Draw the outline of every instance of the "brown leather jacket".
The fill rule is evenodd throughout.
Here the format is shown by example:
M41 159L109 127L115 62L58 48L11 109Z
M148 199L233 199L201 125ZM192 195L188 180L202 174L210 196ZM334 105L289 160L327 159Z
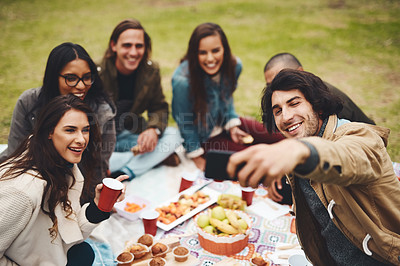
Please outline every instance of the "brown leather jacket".
M300 139L313 145L317 150L320 161L316 168L310 173L302 177L310 179L311 185L326 208L331 218L335 224L352 243L367 254L380 261L400 266L400 183L394 173L391 160L386 150L389 129L362 123L347 123L337 127L338 120L335 114L329 118L323 137L311 137ZM295 184L294 176L301 177L298 173L293 173L288 176L293 191L296 219L297 233L302 246L309 260L315 265L335 265L326 248L325 242L318 229L319 225L313 216L304 198L303 194Z
M129 123L129 128L135 129L131 132L138 134L148 128L158 128L162 133L168 124L168 104L165 99L162 89L160 71L158 64L150 60L140 64L137 70L136 78L134 88L138 91L136 95L133 103L130 109L130 114L125 115L125 123ZM111 98L116 103L118 99L118 91L117 68L116 70L114 59L110 58L102 61L99 67L99 74L103 82L105 90L108 92ZM142 114L147 112L148 120L146 121ZM122 122L116 120L116 124Z

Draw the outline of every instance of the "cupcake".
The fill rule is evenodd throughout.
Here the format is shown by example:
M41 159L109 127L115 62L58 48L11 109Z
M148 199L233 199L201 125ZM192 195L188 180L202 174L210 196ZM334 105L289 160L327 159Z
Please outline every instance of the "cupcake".
M140 243L149 247L153 244L153 236L149 234L145 234L143 235L138 239L138 243Z
M118 265L125 266L131 265L134 259L134 255L132 253L128 252L122 252L121 255L120 253L116 259Z
M142 258L144 256L149 252L149 248L147 246L140 243L134 243L136 244L132 244L129 248L129 252L133 254L136 260L137 259Z
M151 250L153 257L165 257L167 252L168 252L169 248L168 246L162 243L155 243L151 248Z
M150 260L148 265L151 266L162 266L166 265L166 260L160 257L156 257L154 258L151 260Z
M188 259L189 251L187 248L181 246L177 246L172 250L173 256L174 254L175 261L179 262L183 262L187 260Z

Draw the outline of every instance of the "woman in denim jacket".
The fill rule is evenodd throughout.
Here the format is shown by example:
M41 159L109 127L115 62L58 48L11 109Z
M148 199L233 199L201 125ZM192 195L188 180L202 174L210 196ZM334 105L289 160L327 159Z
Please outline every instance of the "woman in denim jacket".
M184 140L184 145L188 157L192 159L199 169L204 170L205 166L204 154L209 150L221 150L240 151L248 146L246 139L252 137L255 143L273 143L283 138L277 134L268 134L261 124L253 119L239 118L234 107L232 95L237 86L237 81L242 69L242 64L239 58L232 55L226 36L219 25L212 23L203 23L196 27L191 36L186 54L181 61L181 63L174 73L172 79L173 96L172 103L172 114L179 127L180 132Z

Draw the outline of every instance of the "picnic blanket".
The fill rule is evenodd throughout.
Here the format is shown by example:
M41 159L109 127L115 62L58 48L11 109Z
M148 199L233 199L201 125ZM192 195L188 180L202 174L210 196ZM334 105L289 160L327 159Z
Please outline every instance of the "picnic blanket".
M294 218L288 214L290 208L285 206L279 217L271 217L277 219L270 219L257 214L257 209L252 210L250 206L247 210L252 220L253 226L250 232L249 243L243 251L232 257L242 265L250 265L248 260L252 257L255 252L262 254L272 253L275 249L276 243L296 243L297 239L294 228ZM127 190L127 195L133 195L145 198L153 203L151 207L156 207L162 205L167 202L178 193L182 172L198 171L191 160L183 158L182 163L177 167L169 167L161 166L150 171L143 175L139 176L128 182L125 182ZM144 228L140 220L130 221L122 217L114 212L109 219L101 223L94 231L90 237L90 243L96 248L100 246L96 252L96 263L101 263L105 261L111 261L110 258L113 253L114 259L124 248L124 246L127 241L138 239L144 232ZM200 265L213 265L225 259L226 257L213 254L206 251L201 247L196 232L196 228L193 219L189 219L169 231L164 231L159 228L155 239L161 239L173 236L186 234L181 240L181 244L190 250L190 254L198 259ZM228 181L212 183L206 187L222 193L226 193L240 195L241 191L239 185ZM257 207L256 202L261 202L267 198L267 192L263 187L256 190L253 206ZM201 177L195 181L195 185L207 182L207 180ZM98 265L115 265L113 264L95 264Z

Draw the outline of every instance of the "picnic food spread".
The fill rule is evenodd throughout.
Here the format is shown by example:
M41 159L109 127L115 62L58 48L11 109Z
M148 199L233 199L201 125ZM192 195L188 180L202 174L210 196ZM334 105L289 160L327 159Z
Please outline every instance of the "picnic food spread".
M188 213L200 205L208 201L210 197L201 191L198 191L191 195L182 194L177 202L172 202L167 206L163 206L159 208L156 208L156 211L160 213L158 220L159 221L165 224L169 224L175 221L175 220Z
M253 212L251 208L247 206L240 196L240 187L234 190L227 190L232 187L231 182L218 183L213 181L210 187L203 187L206 180L185 191L179 193L167 200L153 206L148 201L146 209L151 208L165 218L173 217L167 225L158 220L157 224L158 230L155 236L147 234L137 235L134 239L125 241L124 252L131 252L137 255L131 265L137 266L160 265L180 265L184 266L197 265L210 260L216 262L223 260L221 265L232 265L239 260L246 260L248 265L258 265L271 266L273 249L265 250L265 243L269 243L269 235L260 235L260 229L269 225L263 223L260 217L254 215L250 217L246 212ZM143 202L136 199L128 199L122 206L129 202L133 202L140 206ZM226 256L234 260L226 264L224 259L219 256ZM295 239L289 238L286 243L292 243ZM260 197L264 190L254 194ZM276 235L282 241L279 231ZM284 223L285 228L291 224ZM290 216L287 221L291 221ZM257 243L262 243L259 247Z

